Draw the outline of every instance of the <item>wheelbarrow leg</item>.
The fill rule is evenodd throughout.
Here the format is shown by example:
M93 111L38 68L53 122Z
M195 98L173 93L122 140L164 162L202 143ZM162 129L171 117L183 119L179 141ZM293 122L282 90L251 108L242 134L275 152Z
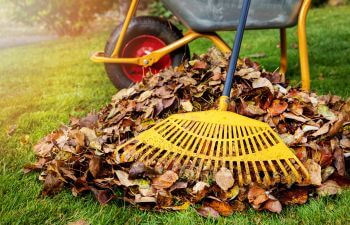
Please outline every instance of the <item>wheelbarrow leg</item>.
M285 82L285 76L287 69L288 62L287 57L287 43L286 32L286 28L281 28L280 31L280 47L281 51L280 66L280 73L282 76L282 82Z
M304 0L300 12L298 20L298 28L299 50L299 54L301 71L302 89L306 91L310 91L310 74L309 67L308 50L307 45L306 26L306 22L307 14L311 4L311 0Z
M122 44L124 40L125 35L131 20L135 13L136 12L139 1L140 0L131 0L130 6L126 16L124 20L123 26L119 37L114 50L111 57L114 58L119 56L119 51L121 48Z

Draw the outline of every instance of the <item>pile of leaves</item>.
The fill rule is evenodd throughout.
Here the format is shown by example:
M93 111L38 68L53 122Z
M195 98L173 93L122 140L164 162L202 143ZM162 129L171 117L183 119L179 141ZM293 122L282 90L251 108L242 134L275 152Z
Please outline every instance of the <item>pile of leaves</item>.
M235 180L232 171L223 167L213 176L198 180L179 176L179 168L173 165L166 168L162 164L146 165L141 162L121 162L119 153L114 152L116 147L149 128L170 114L215 109L222 91L228 65L228 58L215 49L210 49L208 53L200 56L195 56L193 60L178 68L166 70L157 75L146 76L142 82L118 92L112 99L111 103L96 114L90 114L82 119L72 118L69 126L64 126L41 140L34 148L37 159L36 163L25 166L24 172L41 171L39 178L44 184L42 195L54 195L65 187L70 188L74 197L91 191L101 204L105 204L114 199L120 199L143 209L162 210L183 210L192 205L197 208L198 213L203 216L228 216L237 211L243 211L250 205L257 210L266 210L279 213L284 205L305 204L310 196L320 196L337 194L350 185L346 177L345 157L350 155L350 102L333 95L318 96L314 93L306 93L297 88L292 88L282 82L281 74L264 71L260 65L245 58L239 63L236 73L230 101L229 110L267 123L276 131L304 164L311 176L310 181L291 185L278 182L271 186L253 183L240 187Z

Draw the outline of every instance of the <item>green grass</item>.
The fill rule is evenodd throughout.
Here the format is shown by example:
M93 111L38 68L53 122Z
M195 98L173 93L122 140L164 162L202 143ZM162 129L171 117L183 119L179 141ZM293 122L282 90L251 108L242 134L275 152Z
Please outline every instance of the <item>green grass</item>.
M77 38L69 38L22 47L0 50L0 122L0 224L63 224L80 219L84 219L94 224L216 224L337 224L349 224L350 190L338 196L311 200L308 204L296 207L289 207L280 215L262 212L248 211L215 221L204 219L196 215L193 209L178 213L165 213L143 212L117 201L105 206L100 206L91 195L75 198L67 190L52 198L41 198L39 195L42 185L37 179L38 174L23 175L21 169L25 163L34 161L31 145L62 124L66 124L71 116L82 116L93 110L97 110L108 103L115 90L106 77L102 66L90 62L88 58L92 51L102 49L108 34L87 35ZM348 26L350 22L350 6L336 8L324 8L311 10L308 26L311 72L312 76L312 88L321 94L333 93L345 97L350 97L350 30ZM242 50L242 56L263 52L268 56L257 60L269 70L276 70L279 60L278 31L273 30L265 31L250 31L246 33ZM296 28L288 31L289 45L289 78L295 82L299 81L298 51L290 47L296 42ZM198 41L190 45L193 52L205 52L210 45L207 41ZM18 126L13 136L7 136L6 131L13 125ZM232 33L223 33L224 40L232 40Z

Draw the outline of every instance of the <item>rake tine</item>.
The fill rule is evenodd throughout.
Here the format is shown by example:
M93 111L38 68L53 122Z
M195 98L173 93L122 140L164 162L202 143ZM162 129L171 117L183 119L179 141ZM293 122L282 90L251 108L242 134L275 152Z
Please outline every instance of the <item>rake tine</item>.
M237 162L237 168L239 183L241 185L243 185L243 179L241 165L240 163L242 162Z
M136 151L132 157L131 157L129 161L134 161L135 157L136 156L142 152L144 151L142 150L144 150L149 147L151 147L149 145L145 144L144 146L137 150ZM138 144L138 146L133 149L135 149L139 146ZM140 144L142 144L141 141Z
M246 144L249 154L252 154L253 153L250 142L249 142L251 133L248 127L242 127L243 133L243 134L246 138L244 140ZM258 183L262 183L261 182L258 171L256 164L254 161L251 161L251 165L252 164L255 176Z
M163 151L161 149L157 149L159 150L150 158L150 161L155 161L156 157L157 159L158 157ZM161 161L159 159L156 161Z
M291 160L287 159L285 160L288 165L292 171L295 176L295 177L298 182L301 182L301 177L297 171L294 166L290 161Z
M173 143L176 145L178 145L180 142L184 144L185 143L187 143L187 140L191 137L190 132L191 134L193 130L194 131L198 126L198 123L194 122L188 125L189 127L188 131L183 132L183 133L179 138L178 137L176 142Z
M268 173L267 168L265 166L264 161L260 161L260 164L262 168L262 172L263 171L265 176L263 177L266 177L267 182L270 183L271 183L270 177Z
M195 131L199 124L198 122L192 121L189 120L190 123L185 123L184 126L189 129L184 131L183 132L178 138L177 135L174 135L173 139L176 138L177 138L177 141L173 144L177 146L180 142L185 143L187 143L188 139L192 136L188 134L192 132L193 131ZM164 165L165 165L165 168L168 168L176 156L180 154L181 155L186 154L185 153L186 150L182 148L182 150L177 153L172 154L172 156L168 159ZM176 162L181 162L177 160L175 163L176 165ZM179 134L181 133L181 129L178 130L180 130ZM163 156L161 159L162 160ZM184 138L185 136L185 140ZM181 152L181 154L179 153Z
M271 169L274 174L278 174L278 173L274 165L273 166L273 162L270 160L267 161Z
M156 148L152 146L147 146L149 147L146 152L146 153L142 155L139 159L139 161L145 161L145 158L153 152ZM161 151L157 151L151 158L151 159L156 155L159 153L159 155Z
M185 134L186 133L182 131L184 130L178 129L173 129L173 131L166 135L166 139L171 136L170 140L168 141L172 143L173 141L181 135ZM161 149L163 150L167 150L167 152L158 160L161 162L170 154L170 150L168 149ZM185 121L180 124L185 125L186 125L186 126L192 123L190 122L192 121L186 120L188 121Z
M256 162L253 161L252 163L254 170L255 175L258 183L261 183L261 181L259 173L257 167ZM246 141L250 140L252 141L250 141L253 146L254 152L257 152L256 148L257 150L256 144L253 138L252 138L251 138ZM250 138L251 137L252 137L252 133L251 129L247 127L246 130L247 128L247 132ZM250 143L247 143L248 147L249 148L251 153L253 153L253 150L252 152L250 145L251 147Z
M238 130L238 132L240 139L239 138L241 150L242 154L242 156L245 156L246 154L246 148L244 144L244 138L243 133L242 135L244 128L240 126ZM251 183L251 176L248 163L247 161L242 162L244 163L245 170L246 174L246 181L249 183Z
M179 135L184 135L187 133L182 129L181 129L179 125L175 124L175 128L176 127L179 129L175 129L171 132L171 136L172 136L169 141L172 143L175 139L178 139L179 141L179 137L182 137ZM189 126L191 123L191 121L184 121L186 122L182 123L182 126Z
M286 170L286 169L283 165L280 160L276 160L276 161L283 173L286 178L288 184L292 183L291 182L291 178L289 174Z
M260 136L266 144L267 148L266 146L265 149L268 148L272 147L271 146L271 145L267 140L265 134L266 136L267 130L264 130L263 134L260 135Z
M213 156L215 152L216 154L215 154L218 160L220 157L221 148L222 140L222 134L223 126L225 126L220 124L219 127L218 140L217 140L216 153L215 150L214 148ZM219 166L219 161L217 160L215 160L214 167L214 173L218 170ZM223 159L225 158L223 157L222 157ZM214 147L215 149L215 144Z
M197 173L196 177L198 178L200 177L200 173L202 169L203 165L204 167L205 158L201 158L200 161L197 171ZM207 153L209 149L210 145L212 145L212 141L207 140L206 142L205 140L205 146L204 150L203 155L207 155ZM209 139L213 135L213 131L215 130L214 134L217 131L216 126L215 124L212 124L210 130L210 131L207 136ZM207 166L209 166L208 162L207 164ZM208 160L209 163L210 161Z
M191 148L190 152L196 160L199 157L195 157L196 153L195 151L198 146L197 146L199 142L201 139L199 138L193 137L195 141ZM207 130L207 132L211 129L207 129L209 125L210 128L210 124L208 123L203 123L203 125L200 131L200 136L204 135L204 134ZM188 156L185 160L184 164L187 164L191 157L191 155L188 155ZM199 145L199 149L198 147L197 151L202 147L202 145ZM193 162L195 163L191 164L194 166L196 161ZM193 167L190 169L193 170ZM203 140L204 140L204 138L202 139Z
M246 127L242 127L242 133L244 138L243 139L243 144L245 141L245 145L248 151L248 154L252 154L253 153L250 146L249 141L249 133L247 136L247 132L246 128L247 129Z
M215 125L215 131L213 137L212 135L211 145L212 143L210 150L209 155L208 153L209 158L213 158L214 157L216 144L219 144L218 137L220 134L221 133L220 130L221 125ZM207 162L206 166L208 167L212 165L212 160L208 159ZM214 173L216 173L217 169L216 164L217 160L215 160L214 165ZM217 151L219 151L218 148Z
M207 126L209 126L204 134L199 147L197 150L198 151L193 153L197 155L195 158L193 163L191 167L191 170L193 170L194 166L195 166L197 161L199 158L200 152L203 148L204 146L204 150L207 149L210 142L206 140L206 139L211 132L212 134L212 132L214 128L214 124L210 124ZM200 171L203 163L203 162L204 161L200 160L200 164L199 164L198 168ZM204 155L206 154L206 150L203 154Z
M191 150L190 148L193 143L197 139L199 139L195 137L197 136L192 135L188 135L190 138L191 139L187 142L185 148L184 146L184 150L178 158L175 163L180 163L182 159L183 159L187 152L188 156L188 160L192 155L193 151L192 152L193 146ZM197 122L197 124L196 128L195 133L200 133L204 125L205 127L205 123L201 123ZM187 164L187 159L185 159L183 166L184 168Z
M277 144L275 140L271 135L269 130L268 129L265 133L266 135L269 139L271 141L272 145L276 145Z
M126 157L124 156L131 152L135 150L141 145L142 145L142 142L136 142L138 143L132 146L133 147L128 148L121 153L121 157L119 158L123 159ZM130 159L134 159L134 156L132 156L127 160L125 161L133 161ZM138 151L137 151L133 154L136 155L137 155ZM122 149L123 149L128 145L126 145L121 148ZM123 161L125 160L120 160Z
M228 151L229 151L228 155L230 156L234 156L233 149L232 142L235 142L231 139L233 139L232 136L232 127L230 126L228 126L228 137L229 141L227 141L228 147ZM233 170L233 162L229 162L229 167L232 172Z
M305 178L308 182L310 179L310 175L309 173L302 163L298 160L296 156L293 156L297 163L300 167L305 176Z

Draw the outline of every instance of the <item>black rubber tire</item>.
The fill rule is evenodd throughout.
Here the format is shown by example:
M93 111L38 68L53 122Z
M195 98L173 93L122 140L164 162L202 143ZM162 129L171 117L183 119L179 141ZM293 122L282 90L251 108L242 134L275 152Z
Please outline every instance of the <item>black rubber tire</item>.
M166 45L170 44L183 37L183 35L181 31L169 22L160 18L156 17L148 16L144 16L138 17L132 19L127 30L124 41L122 45L123 46L130 40L138 36L143 35L153 35L157 37L162 40ZM105 69L111 82L119 89L130 87L134 83L124 73L120 67L119 64L105 63ZM188 45L186 45L170 53L170 56L172 60L172 66L174 67L178 66L187 59L191 58ZM105 53L107 56L111 56L119 36L122 26L122 24L114 30L106 44L105 49Z

